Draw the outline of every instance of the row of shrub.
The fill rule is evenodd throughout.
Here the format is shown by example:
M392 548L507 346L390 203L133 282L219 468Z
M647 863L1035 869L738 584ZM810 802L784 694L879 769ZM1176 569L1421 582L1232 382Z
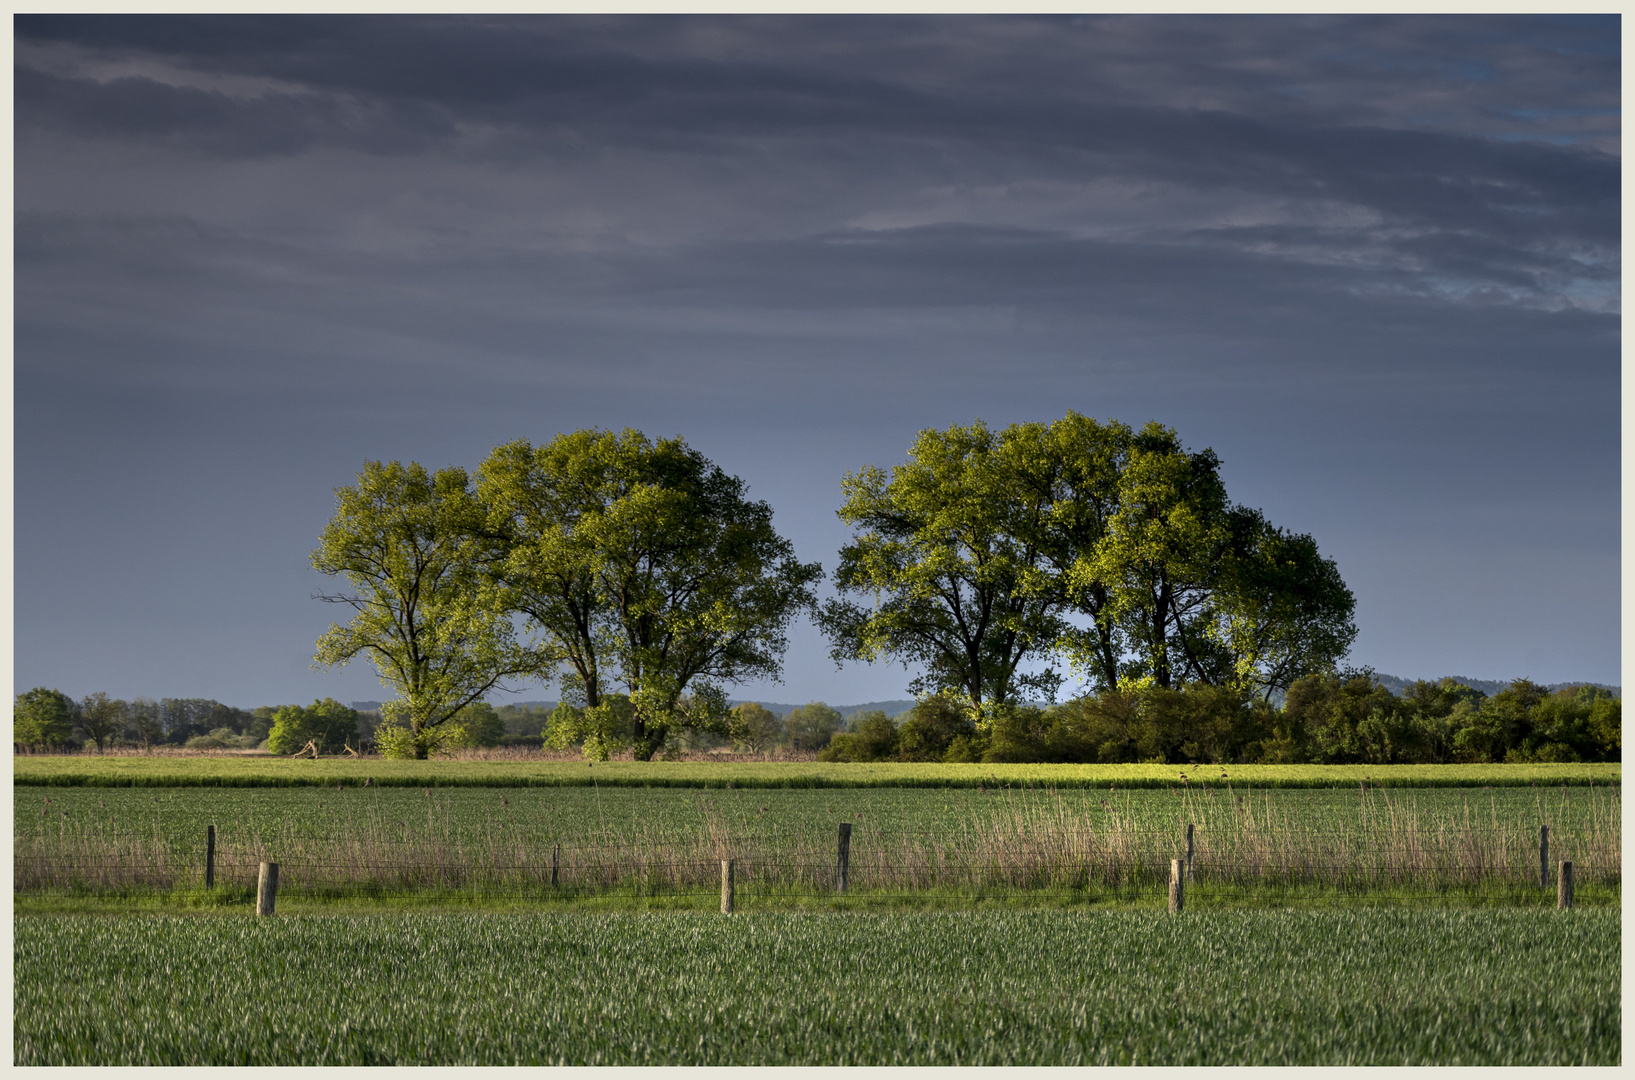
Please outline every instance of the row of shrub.
M1612 692L1593 686L1569 687L1553 692L1524 679L1491 696L1451 680L1415 682L1399 697L1366 674L1311 675L1294 683L1281 709L1228 688L1204 685L1105 692L1049 707L990 707L980 723L964 704L943 696L923 700L899 722L879 712L859 715L819 753L821 761L1404 764L1474 762L1621 761L1621 702Z

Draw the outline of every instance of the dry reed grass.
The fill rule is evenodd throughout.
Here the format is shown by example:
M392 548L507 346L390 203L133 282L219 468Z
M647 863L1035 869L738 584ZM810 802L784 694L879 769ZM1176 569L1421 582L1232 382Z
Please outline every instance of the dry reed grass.
M854 825L849 871L852 889L906 892L940 889L1055 890L1154 885L1168 878L1169 860L1184 856L1184 823L1195 825L1194 881L1242 886L1329 885L1348 888L1438 888L1539 883L1538 827L1465 805L1462 817L1428 814L1412 796L1376 789L1359 798L1357 817L1320 830L1293 818L1270 798L1182 794L1162 827L1120 799L1053 792L1024 799L999 796L971 822L940 831L883 830L864 820ZM620 888L657 892L715 887L721 859L734 858L740 887L818 893L834 889L836 838L827 833L773 840L735 830L724 816L706 806L703 825L685 832L655 822L633 829L594 825L572 844L550 845L520 830L491 826L481 834L461 833L429 811L424 832L374 818L351 823L343 835L318 836L288 823L240 836L227 831L218 837L216 882L252 886L259 861L278 861L286 889L392 892L444 888L526 891L551 887L554 856L558 888L592 892ZM114 834L96 825L63 827L14 838L14 890L173 889L203 883L203 850L178 848L159 834ZM1581 884L1618 886L1621 881L1621 822L1616 791L1593 793L1584 826L1551 833L1551 863L1570 858Z

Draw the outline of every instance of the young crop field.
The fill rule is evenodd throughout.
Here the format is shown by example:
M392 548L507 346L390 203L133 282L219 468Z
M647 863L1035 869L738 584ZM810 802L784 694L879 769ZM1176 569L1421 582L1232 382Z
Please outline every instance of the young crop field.
M373 786L581 787L790 788L1041 786L1059 788L1169 788L1198 783L1229 784L1262 788L1354 787L1360 782L1389 787L1475 787L1616 784L1621 781L1621 764L1320 765L1240 765L1224 766L1036 764L1027 765L773 762L573 762L520 756L496 760L295 759L254 756L149 757L145 756L44 755L14 757L14 783L19 786L329 786L370 782Z
M194 889L202 883L206 826L216 826L215 882L241 898L263 860L282 864L286 892L315 898L462 890L474 895L551 900L623 890L645 902L709 898L723 859L735 859L747 903L774 906L830 894L834 888L837 825L850 822L850 888L863 894L1028 893L1102 903L1161 886L1191 824L1201 902L1218 886L1273 889L1262 901L1280 903L1278 890L1316 886L1384 896L1466 889L1528 890L1529 903L1541 902L1539 827L1549 825L1551 860L1572 859L1583 903L1614 901L1621 882L1621 801L1618 787L1447 789L1244 789L1197 784L1182 790L991 789L373 788L16 788L14 809L14 887L22 905L34 894L112 894Z
M21 917L14 921L14 1059L19 1065L693 1064L860 1065L1617 1065L1620 1060L1620 917L1616 911L1369 911L1330 912L1110 913L1035 912L871 915L419 915L303 918Z

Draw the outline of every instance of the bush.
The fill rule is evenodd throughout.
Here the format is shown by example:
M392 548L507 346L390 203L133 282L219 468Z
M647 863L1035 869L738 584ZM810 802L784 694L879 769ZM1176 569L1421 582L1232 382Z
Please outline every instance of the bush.
M241 734L226 726L213 729L206 734L188 738L185 742L185 747L195 749L254 749L262 740L253 733Z
M443 746L447 750L499 746L506 734L504 722L490 703L478 701L463 708L444 724L451 727Z
M938 695L920 700L909 713L903 724L897 730L896 752L897 760L927 762L944 760L954 740L962 736L968 740L977 730L966 707L954 698L944 695Z
M827 747L817 755L819 761L859 762L893 760L896 756L898 732L895 723L883 711L873 710L856 718L851 731L834 735Z
M269 751L280 756L298 752L310 741L315 741L321 753L340 753L349 743L357 740L358 715L356 711L326 697L307 708L294 705L282 706L273 715L273 725L267 741ZM384 745L377 732L377 744Z

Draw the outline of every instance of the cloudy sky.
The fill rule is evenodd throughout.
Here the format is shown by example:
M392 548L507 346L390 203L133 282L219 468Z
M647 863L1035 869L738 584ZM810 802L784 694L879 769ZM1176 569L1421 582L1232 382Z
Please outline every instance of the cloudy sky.
M1619 26L1617 18L212 18L18 17L15 23L15 687L207 698L240 705L385 696L368 665L315 673L311 648L331 617L307 558L342 486L368 457L475 467L495 444L589 426L681 435L769 502L801 557L831 568L847 534L834 515L845 470L897 463L920 428L1087 416L1173 425L1190 447L1216 450L1231 497L1317 539L1359 598L1355 662L1397 675L1619 682ZM737 689L766 701L902 698L909 675L898 666L836 668L815 631L796 629L783 685Z

